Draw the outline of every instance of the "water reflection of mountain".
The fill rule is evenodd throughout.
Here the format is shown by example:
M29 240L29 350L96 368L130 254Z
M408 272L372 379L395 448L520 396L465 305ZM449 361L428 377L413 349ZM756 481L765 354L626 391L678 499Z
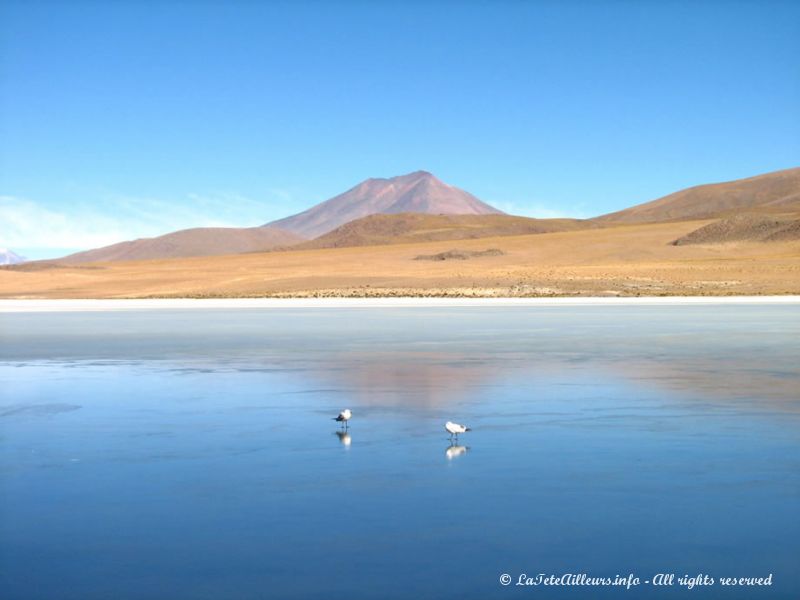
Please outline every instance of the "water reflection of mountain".
M356 354L336 357L329 367L314 372L313 377L323 379L322 385L336 389L339 393L352 399L352 403L361 406L434 408L443 407L471 396L478 389L491 383L502 371L501 366L489 356L480 358L457 354L402 353L388 353L367 355Z
M754 357L746 362L737 357L722 355L689 357L665 354L656 357L634 356L627 352L597 357L579 353L554 356L547 352L496 354L395 352L366 355L356 353L339 355L328 365L312 372L314 378L352 400L354 405L384 407L403 406L426 409L442 408L468 400L492 400L492 388L502 385L516 385L522 388L538 385L608 382L650 390L671 392L671 397L689 400L696 399L719 403L746 404L758 409L800 412L797 390L800 386L800 375L789 357L783 359Z

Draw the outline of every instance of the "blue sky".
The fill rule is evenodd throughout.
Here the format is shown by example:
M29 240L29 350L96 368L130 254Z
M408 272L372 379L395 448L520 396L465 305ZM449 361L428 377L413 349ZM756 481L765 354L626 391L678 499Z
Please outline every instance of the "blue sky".
M0 3L0 244L37 258L192 226L260 224L302 210L373 176L391 176L423 168L509 212L534 216L592 216L646 201L691 185L733 179L800 165L800 2L362 2L13 2Z

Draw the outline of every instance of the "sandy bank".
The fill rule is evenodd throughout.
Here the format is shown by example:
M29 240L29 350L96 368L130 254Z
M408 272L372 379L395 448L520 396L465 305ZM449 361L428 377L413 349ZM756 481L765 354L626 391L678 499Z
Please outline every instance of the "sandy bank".
M601 298L411 298L306 298L212 299L122 299L118 300L98 299L60 299L0 300L0 313L132 310L165 309L233 309L360 308L467 307L534 307L557 306L616 306L719 305L777 305L800 304L800 296L794 295L779 296L676 297Z

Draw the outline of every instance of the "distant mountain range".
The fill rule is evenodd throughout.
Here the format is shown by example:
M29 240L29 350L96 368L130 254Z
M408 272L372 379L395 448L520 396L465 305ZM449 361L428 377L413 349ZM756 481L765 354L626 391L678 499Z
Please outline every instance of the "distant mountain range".
M444 183L428 172L418 171L407 175L384 179L369 179L340 195L321 203L302 213L254 228L202 228L182 230L162 236L118 243L113 245L74 254L51 262L74 263L206 256L270 250L293 245L319 236L355 219L376 214L418 213L460 215L504 215L500 211L462 190Z
M124 242L71 255L54 262L71 263L173 258L245 253L294 247L300 249L329 248L529 234L667 221L723 219L746 213L751 216L675 241L679 245L690 243L721 243L731 239L765 241L764 225L752 215L783 219L800 217L800 167L729 182L692 187L650 202L588 220L564 219L532 219L508 215L463 190L445 183L424 170L396 177L368 179L347 191L298 214L253 228L201 228L181 230L158 237ZM788 224L775 237L782 239L799 237L796 226ZM10 257L1 260L19 260Z
M0 248L0 265L10 265L23 263L27 260L26 258L17 254L11 250L6 248Z
M470 215L504 214L465 191L445 183L426 171L417 171L409 174L386 179L376 178L368 179L347 191L298 214L272 222L266 225L288 230L308 239L313 239L351 221L375 214L421 213L427 214Z

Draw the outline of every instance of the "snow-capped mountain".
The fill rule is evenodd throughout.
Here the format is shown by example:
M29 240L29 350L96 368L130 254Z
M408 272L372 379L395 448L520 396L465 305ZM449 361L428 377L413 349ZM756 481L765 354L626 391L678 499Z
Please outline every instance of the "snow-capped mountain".
M26 261L26 258L17 254L11 250L6 248L0 248L0 265L9 265L21 263Z

